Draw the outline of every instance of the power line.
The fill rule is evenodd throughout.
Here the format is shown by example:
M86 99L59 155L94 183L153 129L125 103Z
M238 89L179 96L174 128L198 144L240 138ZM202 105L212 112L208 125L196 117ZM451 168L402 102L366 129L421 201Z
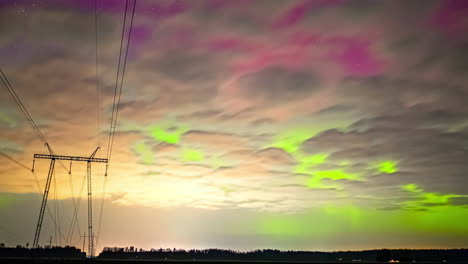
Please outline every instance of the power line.
M46 207L48 214L48 215L52 221L54 225L54 229L56 229L58 224L56 221L55 217L54 217L50 208L48 204ZM36 172L32 172L32 174L36 183L37 191L39 195L42 195L41 190L41 188L39 182L35 173ZM59 232L59 234L64 240L68 241L68 239L65 239L65 238L61 232Z
M33 171L31 171L31 172L36 184L37 192L40 195L42 195L41 190L42 189L38 180L36 173ZM55 219L49 206L48 204L46 207L48 214L54 225L54 229L55 227L56 229L57 223ZM69 240L63 236L62 232L60 230L59 234L62 239L68 242Z
M122 52L124 40L126 21L127 12L128 8L128 0L126 0L125 12L124 13L122 31L121 35L120 46L118 62L114 92L113 105L111 119L109 133L108 143L107 154L107 158L109 159L111 146L110 148L110 146L112 139L114 121L114 117L116 102L118 86L118 82L120 73L120 69Z
M54 231L55 239L55 243L59 245L60 245L59 240L57 240L57 235L60 231L60 223L58 219L59 211L58 213L57 196L57 184L55 175L55 171L54 169L53 176L53 182L54 200L54 221L58 223L59 224L55 226L55 233Z
M123 41L125 33L126 18L128 7L128 0L126 0L126 6L125 10L124 21L122 31L121 43L119 56L119 60L117 74L115 89L114 98L114 103L112 115L110 131L109 131L108 154L108 160L110 161L115 134L116 127L121 96L123 88L123 83L125 75L126 66L128 55L129 48L131 37L135 12L136 4L136 0L134 0L132 13L129 30L123 66L122 74L119 76L120 68L121 57L122 53ZM117 104L115 104L117 92L119 89ZM119 77L120 77L120 87L119 84ZM115 109L115 115L113 114Z
M0 78L3 84L13 101L18 107L24 118L44 144L48 144L51 151L52 151L53 154L54 152L50 146L50 145L30 115L27 109L21 100L8 79L1 68L0 66ZM60 165L66 170L66 168L63 163L59 161Z
M96 94L97 114L97 127L98 145L100 148L101 144L100 125L100 114L99 93L99 68L98 64L99 60L98 51L98 17L97 4L97 0L95 0L95 17L94 21L95 31L95 50L96 68L95 66L96 74Z
M37 176L34 171L30 171L32 172L32 175L35 181L37 189L37 193L40 195L42 195L41 190L40 184L38 180Z
M101 231L101 227L103 214L105 199L106 188L107 182L107 177L104 177L103 188L101 196L100 212L99 217L98 224L98 228L96 240L95 247L98 248L98 244L100 236Z
M37 125L32 118L27 109L21 100L3 71L0 66L0 79L7 92L10 96L13 101L17 106L25 119L30 126L35 132L40 139L48 148L51 153L54 154L54 152L52 148L45 137L42 133ZM59 163L66 171L67 169L60 159ZM73 206L76 207L75 202L74 195L72 195ZM68 242L63 236L59 228L59 234L64 240ZM56 220L52 218L56 227L57 225ZM36 184L38 184L37 177L35 177ZM47 208L50 215L50 212L48 206ZM35 175L34 171L33 173L34 177Z
M136 6L136 0L134 0L132 13L126 46L124 61L122 63L122 58L128 11L129 0L127 0L126 3L123 23L118 65L115 86L113 106L109 135L108 150L108 158L111 157L120 103L122 93L126 67L134 19ZM54 153L47 140L31 116L1 68L0 69L0 79L14 103L16 104L25 119L29 125L34 131L43 143L48 146L52 155ZM95 32L96 60L96 94L97 114L98 122L97 126L98 134L98 143L101 144L100 133L100 116L99 112L100 108L99 103L99 73L98 32L97 0L95 0L95 22L94 20ZM51 217L54 222L56 230L56 242L58 234L59 239L63 238L60 228L60 222L58 214L58 207L55 203L55 218ZM77 216L76 216L81 198L75 203L73 192L72 193L72 198L75 211L75 215L72 219L71 230L73 230L73 226L77 220ZM57 200L56 180L54 172L54 190L55 200ZM29 170L28 167L18 162L15 163ZM59 161L60 164L66 171L67 169L63 163ZM102 216L103 204L102 203L101 208L100 223ZM36 182L37 187L40 187L36 177L34 177ZM50 216L51 214L49 208L47 207ZM68 237L69 238L63 240L68 240L70 237L70 231ZM122 70L121 72L121 64L123 63ZM105 193L105 183L103 188ZM32 176L35 176L34 171Z
M0 78L6 89L8 93L14 102L18 107L28 123L31 127L36 133L41 140L44 144L48 143L46 139L39 129L36 124L33 120L26 108L13 88L11 84L1 68L0 66Z
M41 189L40 184L36 175L34 171L30 168L18 161L14 159L8 155L2 152L0 152L0 156L1 155L20 166L26 169L31 172L32 175L37 189L37 193L40 195L42 195L41 193ZM49 217L52 219L54 226L55 229L58 227L56 226L61 224L59 222L58 224L50 209L48 205L47 208L47 209ZM59 234L64 240L68 241L70 240L66 239L65 238L61 232L59 232ZM54 181L55 183L55 178Z
M71 170L72 162L70 161L69 177L70 189L73 198L74 197L75 197L73 185L72 174ZM79 226L79 221L77 217L77 216L74 215L72 216L76 218L72 218L70 224L70 228L73 228L74 222L75 220L77 224L78 235L79 234L81 233ZM74 208L77 207L79 207L79 205L77 201L73 199ZM72 241L70 237L70 231L67 236L68 241Z
M73 232L75 225L77 226L78 234L79 236L81 233L79 226L78 217L77 219L78 212L80 205L85 184L86 178L86 171L85 174L84 174L78 198L76 203L76 207L74 209L74 213L72 218L72 222L67 236L70 242L73 236Z
M2 152L0 152L0 155L4 156L4 157L20 166L30 171L31 171L31 168L30 168L18 161L6 154Z
M37 125L32 118L4 73L0 67L0 75L1 81L13 101L17 106L27 122L35 132L42 142L47 145L51 154L55 154L44 135L42 133ZM116 90L114 94L114 100L112 117L111 121L112 141L114 136L118 110L120 100L123 81L123 77L125 72L125 66L128 54L128 48L131 34L136 3L136 0L135 1L133 7L133 11L129 34L127 43L127 47L119 92L119 98L116 106L115 104L117 92L118 77L120 70L120 65L122 54L122 46L128 7L128 0L127 0L124 19L124 25L122 34L121 47L119 55L119 64L118 73L116 81ZM101 145L99 92L99 63L98 40L98 17L97 0L95 0L95 18L94 22L95 30L95 36L96 88L97 129L98 145ZM54 182L55 210L55 217L51 217L55 225L55 240L57 243L57 235L59 235L58 239L61 240L61 236L63 237L60 226L59 209L57 202L57 184L54 170L53 178ZM73 235L73 224L78 223L77 214L81 197L76 203L73 192L73 186L71 180L71 175L69 172L69 177L72 194L72 198L74 209L74 216L70 227L71 231L71 235ZM29 170L28 167L11 159L19 165ZM33 171L33 173L37 186L39 187L39 183ZM63 163L59 160L60 165L66 170L67 170ZM101 208L101 213L100 220L102 217L102 205ZM68 235L67 242L70 237L70 231ZM51 213L47 206L47 210ZM115 120L114 117L114 110L115 112ZM79 231L79 224L77 224L78 228ZM112 143L110 148L112 150Z
M118 114L120 103L122 93L127 61L130 44L134 18L136 6L136 0L134 0L133 5L132 13L128 35L122 72L120 77L120 69L124 39L128 8L128 4L129 0L127 0L126 3L123 21L122 31L117 72L114 93L113 107L110 126L109 135L107 154L108 164L110 161L115 134L116 124L117 124ZM100 236L102 219L104 207L106 189L107 177L104 178L100 210L98 224L98 229L96 241L96 248L99 241ZM116 105L117 89L118 91L118 96L117 103ZM119 76L120 78L120 87L119 84ZM106 169L106 177L107 175L107 167Z
M120 83L120 88L119 95L117 103L115 119L114 124L114 128L110 151L108 160L110 158L112 152L112 148L115 134L115 130L117 122L121 96L123 88L123 82L124 80L126 67L128 54L132 31L136 5L136 0L134 0L133 10L131 20L128 38L127 41L127 45L123 67L122 75Z

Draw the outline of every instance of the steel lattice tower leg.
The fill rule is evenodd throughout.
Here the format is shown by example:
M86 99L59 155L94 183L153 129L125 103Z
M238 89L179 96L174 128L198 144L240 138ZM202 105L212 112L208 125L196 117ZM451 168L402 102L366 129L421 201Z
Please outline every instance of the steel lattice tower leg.
M93 257L94 255L94 235L92 225L92 196L92 191L91 170L91 162L87 162L87 172L88 192L88 252L89 256Z
M38 247L39 239L43 220L44 214L46 208L48 196L54 169L55 163L55 159L51 159L48 176L46 182L44 193L43 197L40 211L37 225L34 239L33 244L33 248L34 248Z

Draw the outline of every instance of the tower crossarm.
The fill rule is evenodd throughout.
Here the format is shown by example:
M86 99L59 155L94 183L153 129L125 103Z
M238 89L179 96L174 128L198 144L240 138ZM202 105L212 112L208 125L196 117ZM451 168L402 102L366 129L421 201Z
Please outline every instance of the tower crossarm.
M88 249L88 255L92 257L94 256L94 236L92 224L93 224L92 217L92 202L91 163L95 162L98 163L108 163L108 159L100 158L93 158L99 149L99 147L88 157L71 156L59 155L55 155L50 149L50 154L34 154L34 158L41 159L50 159L50 166L45 188L37 225L34 239L33 243L33 247L39 247L39 238L42 226L45 211L48 198L49 191L54 170L55 161L59 160L80 161L87 162L87 171L88 193L88 238L89 242Z
M108 163L108 159L100 158L89 157L69 156L60 155L42 154L34 154L34 158L43 159L65 160L76 161L91 162Z

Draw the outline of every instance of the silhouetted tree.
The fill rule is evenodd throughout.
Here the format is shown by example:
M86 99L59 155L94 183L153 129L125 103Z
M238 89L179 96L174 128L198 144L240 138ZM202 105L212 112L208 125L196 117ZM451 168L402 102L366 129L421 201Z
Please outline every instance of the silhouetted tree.
M418 262L440 261L442 259L449 261L464 263L468 263L468 249L438 250L390 250L386 249L378 250L354 251L323 252L313 251L283 251L271 249L258 250L243 252L231 250L217 249L204 249L200 250L194 249L188 250L172 248L158 249L151 248L148 252L142 249L132 250L133 247L119 248L107 248L107 246L99 256L102 259L135 259L174 260L218 260L271 261L275 260L284 261L345 261L349 262L353 260L386 262L392 259L403 261L410 261L415 260Z
M378 252L376 260L380 262L387 262L391 260L392 260L392 255L389 249L383 249Z

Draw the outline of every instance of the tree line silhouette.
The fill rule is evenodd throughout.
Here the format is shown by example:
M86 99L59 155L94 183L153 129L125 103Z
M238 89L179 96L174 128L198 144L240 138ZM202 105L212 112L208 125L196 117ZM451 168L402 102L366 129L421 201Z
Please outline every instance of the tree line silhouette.
M194 249L188 250L172 248L162 249L164 248L146 250L132 246L128 247L105 247L97 259L122 260L149 259L156 260L222 260L245 261L327 261L334 262L341 261L345 262L370 261L387 262L393 260L403 262L431 262L468 263L468 249L426 249L422 250L404 249L386 249L355 251L337 251L333 252L311 251L284 251L273 249L268 249L248 251L239 251L213 248L211 249ZM12 248L5 247L4 243L0 243L0 259L11 258L24 258L75 259L84 259L87 255L79 249L74 246L29 248L19 245Z
M59 247L50 247L50 246L35 248L29 248L18 245L12 248L7 247L2 243L0 243L0 258L46 258L69 259L82 259L86 257L86 254L79 249L75 247L71 246Z
M400 249L387 249L356 251L340 251L332 252L310 251L283 251L271 249L248 251L239 251L220 249L187 250L181 249L157 249L145 250L132 247L105 247L99 257L103 259L148 259L171 260L250 260L269 261L370 261L387 262L393 260L397 260L403 262L409 262L413 261L420 262L432 261L441 262L445 261L450 262L468 262L468 249L452 249L442 250L432 249L422 250Z

